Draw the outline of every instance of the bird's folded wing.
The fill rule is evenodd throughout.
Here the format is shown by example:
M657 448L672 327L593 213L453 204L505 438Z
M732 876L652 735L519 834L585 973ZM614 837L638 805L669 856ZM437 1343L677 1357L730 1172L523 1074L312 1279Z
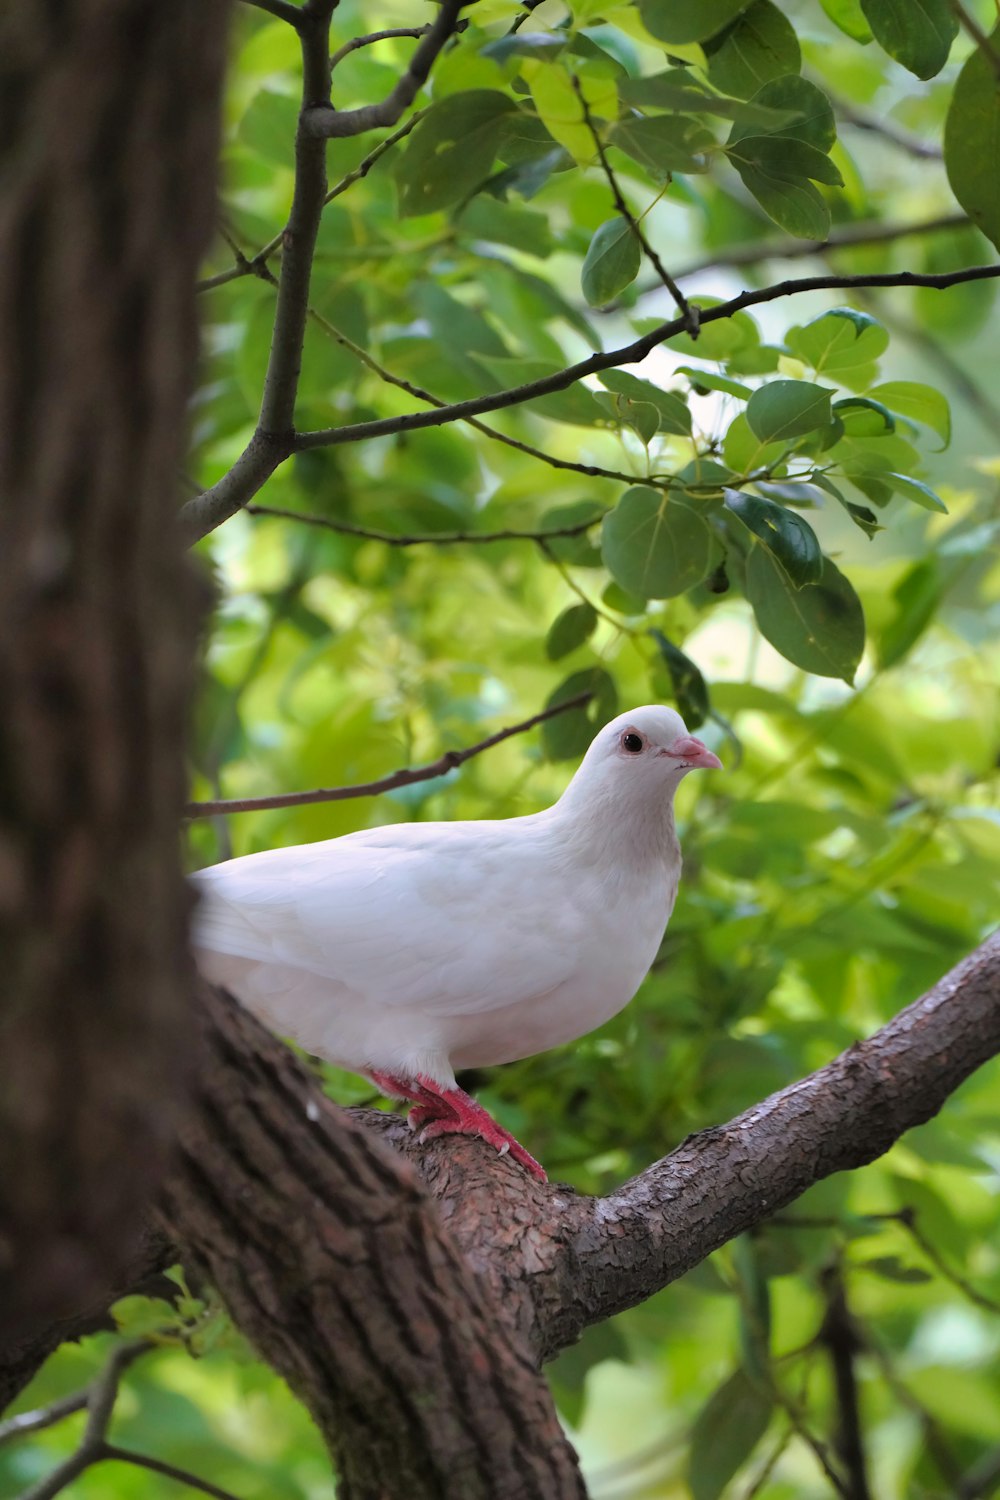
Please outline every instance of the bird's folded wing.
M195 946L217 952L307 970L387 1008L413 1006L438 1015L484 1012L544 995L572 976L586 940L587 921L571 900L557 898L544 853L529 842L461 836L422 844L405 824L397 841L391 831L247 857L200 872L193 880L201 898L194 921Z

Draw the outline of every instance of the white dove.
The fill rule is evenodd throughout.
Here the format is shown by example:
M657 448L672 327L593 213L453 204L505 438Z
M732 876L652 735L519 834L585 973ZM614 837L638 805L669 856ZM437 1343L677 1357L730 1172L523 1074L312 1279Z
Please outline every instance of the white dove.
M561 799L545 811L504 820L401 824L357 832L322 842L255 853L201 870L191 878L199 894L193 938L198 965L208 979L224 986L277 1033L291 1037L309 1052L369 1078L382 1093L411 1101L410 1122L427 1137L448 1133L477 1134L545 1181L544 1169L456 1083L455 1070L514 1061L581 1037L619 1012L632 998L653 961L675 901L682 862L672 814L675 790L689 769L722 765L672 709L653 705L624 712L599 731Z

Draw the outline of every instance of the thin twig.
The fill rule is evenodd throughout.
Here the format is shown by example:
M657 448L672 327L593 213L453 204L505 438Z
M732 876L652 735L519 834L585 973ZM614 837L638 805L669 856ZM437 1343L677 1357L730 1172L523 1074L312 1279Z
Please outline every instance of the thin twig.
M430 30L429 24L419 27L409 28L403 27L391 28L355 37L344 44L331 55L330 62L331 72L349 55L356 50L386 40L400 38L418 39L426 35Z
M674 279L667 270L625 201L614 172L611 166L578 77L574 74L571 81L581 107L584 121L593 141L605 176L611 190L617 211L627 224L658 276L664 288L669 292L685 321L685 328L692 338L697 338L698 328L697 310L690 304Z
M974 17L969 14L960 0L950 0L951 7L961 26L975 43L977 48L992 68L998 79L1000 79L1000 55L995 48L991 38L982 28Z
M897 148L919 160L940 160L943 156L943 149L939 144L925 141L900 127L886 117L867 111L845 99L831 99L837 114L843 122L859 130L876 134Z
M89 1390L85 1389L52 1402L47 1406L13 1416L0 1424L0 1444L36 1431L42 1430L85 1408L88 1401Z
M329 530L336 533L380 542L397 547L425 545L477 544L524 540L539 543L554 539L579 536L599 523L604 517L599 514L590 519L565 526L537 531L508 529L486 532L459 531L398 534L314 514L250 503L244 508L247 514L286 519Z
M212 1497L216 1500L239 1500L233 1493L172 1464L153 1457L104 1443L97 1456L98 1460L118 1461L146 1469L176 1481Z
M299 7L284 0L243 0L243 3L266 12L285 21L298 30L302 23L302 15Z
M942 1277L949 1282L970 1301L984 1310L995 1315L1000 1315L1000 1303L978 1290L960 1273L950 1267L934 1244L928 1239L918 1224L916 1210L907 1207L895 1213L880 1216L900 1223Z
M460 11L469 0L440 0L439 13L421 41L404 73L386 98L379 103L342 111L335 110L326 102L303 109L301 132L319 139L343 138L355 136L379 127L394 125L422 87L439 53L458 28Z
M856 1364L856 1358L860 1345L853 1318L848 1305L841 1267L836 1264L825 1276L826 1311L819 1338L828 1353L832 1370L838 1417L836 1447L844 1469L851 1500L871 1500L860 1408Z
M434 762L419 768L403 769L376 781L343 787L274 795L267 797L222 800L189 803L185 811L187 819L195 819L225 813L266 810L371 796L439 777L505 740L528 731L539 724L567 711L584 706L594 696L587 691L563 702L549 707L528 719L508 727L465 749L447 751Z

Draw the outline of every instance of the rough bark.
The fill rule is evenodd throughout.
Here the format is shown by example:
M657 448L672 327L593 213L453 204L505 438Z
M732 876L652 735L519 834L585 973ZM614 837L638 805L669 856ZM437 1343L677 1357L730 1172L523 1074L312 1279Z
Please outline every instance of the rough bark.
M358 1500L564 1500L585 1495L574 1454L562 1435L548 1389L532 1357L446 1233L413 1167L325 1098L292 1054L222 992L206 990L202 1012L204 1052L195 1110L183 1126L177 1169L168 1188L163 1224L183 1255L213 1279L238 1324L305 1402L336 1456L339 1496Z
M197 346L192 284L210 226L226 6L194 0L68 0L59 6L12 0L0 11L0 132L4 188L0 206L0 953L0 1324L8 1334L42 1312L55 1319L89 1301L121 1262L174 1134L184 1075L190 982L184 939L186 902L175 841L183 797L183 738L197 611L176 533L176 483Z

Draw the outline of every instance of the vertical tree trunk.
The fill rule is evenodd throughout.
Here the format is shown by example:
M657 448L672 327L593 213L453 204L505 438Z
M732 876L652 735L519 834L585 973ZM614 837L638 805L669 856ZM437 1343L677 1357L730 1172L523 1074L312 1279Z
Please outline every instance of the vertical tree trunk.
M183 789L183 736L197 613L193 578L182 558L175 518L177 482L196 348L193 278L210 229L226 6L209 0L63 0L7 0L0 17L0 557L0 1330L83 1305L129 1252L131 1234L157 1183L176 1121L191 1049L184 890L175 842Z

